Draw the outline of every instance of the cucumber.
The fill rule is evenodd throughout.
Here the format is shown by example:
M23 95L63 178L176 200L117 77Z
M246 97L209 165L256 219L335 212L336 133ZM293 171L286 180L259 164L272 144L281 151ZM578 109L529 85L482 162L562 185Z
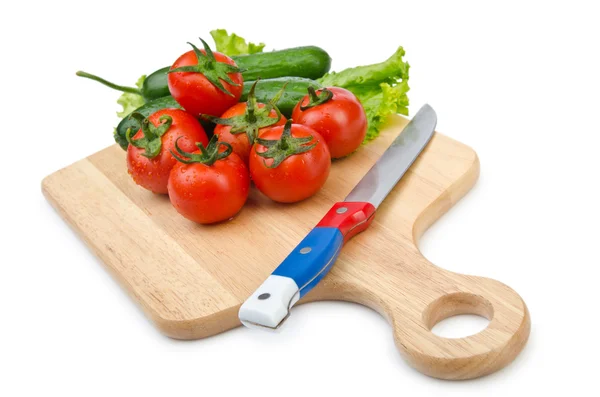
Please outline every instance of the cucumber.
M299 77L281 77L271 79L259 80L255 89L255 96L259 102L266 103L278 93L285 83L287 83L285 90L277 105L283 115L290 117L295 106L304 96L308 94L308 87L311 86L317 89L322 88L320 84L313 80ZM242 102L247 100L247 96L250 89L255 81L244 81L244 89L240 101Z
M329 71L331 63L331 59L327 52L317 46L304 46L276 51L236 56L231 57L241 69L245 70L242 74L245 81L253 81L259 78L264 79L269 79L288 76L293 76L314 79L321 77ZM150 100L170 95L167 80L167 73L171 67L164 67L148 75L142 86L142 92L145 99Z
M258 53L247 55L233 56L232 58L241 69L245 70L242 74L245 81L247 80L266 79L289 76L293 76L314 79L321 77L329 71L331 64L331 59L327 52L320 48L315 46L305 46L275 51Z
M141 113L144 117L148 117L151 114L161 109L168 108L177 108L181 109L181 106L176 102L174 98L170 96L164 97L152 100L135 110L135 111ZM139 126L135 120L129 119L129 117L124 117L115 129L114 136L115 141L120 145L123 150L127 150L128 144L126 137L127 128L133 128L137 130Z
M167 73L170 67L166 67L158 70L147 76L143 83L141 90L143 96L146 101L150 101L159 98L170 95L167 80Z

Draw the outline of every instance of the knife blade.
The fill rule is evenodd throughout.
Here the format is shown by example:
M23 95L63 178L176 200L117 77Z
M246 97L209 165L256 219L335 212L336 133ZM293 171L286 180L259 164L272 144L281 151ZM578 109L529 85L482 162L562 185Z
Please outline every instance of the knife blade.
M278 329L289 316L292 306L316 285L328 273L338 256L344 244L354 236L367 228L373 220L377 208L407 171L428 143L433 135L437 122L437 116L432 107L426 104L418 112L378 160L342 202L335 203L323 218L246 301L241 305L238 315L241 323L250 328Z

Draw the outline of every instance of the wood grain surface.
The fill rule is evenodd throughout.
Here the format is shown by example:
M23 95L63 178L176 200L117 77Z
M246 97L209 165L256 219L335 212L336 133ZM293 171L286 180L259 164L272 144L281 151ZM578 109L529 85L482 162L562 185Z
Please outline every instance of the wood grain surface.
M237 314L240 305L287 255L336 201L342 200L373 164L407 123L403 117L394 117L378 139L362 147L350 157L335 161L328 182L316 196L297 204L285 205L273 203L253 188L246 206L233 220L210 226L197 225L178 215L166 196L155 195L135 185L127 173L124 153L116 144L44 178L42 186L43 193L61 215L76 231L164 335L180 339L202 338L240 326ZM410 365L425 374L444 379L467 379L489 374L509 364L523 348L529 335L530 321L527 307L519 295L504 284L491 279L454 273L435 266L422 256L417 245L418 239L429 226L450 208L473 186L479 174L479 159L472 149L437 132L425 150L380 208L371 227L346 245L331 272L301 302L324 300L343 300L365 305L377 311L390 322L397 349ZM465 338L449 339L434 335L430 329L445 317L466 313L478 314L491 320L489 326L480 333Z

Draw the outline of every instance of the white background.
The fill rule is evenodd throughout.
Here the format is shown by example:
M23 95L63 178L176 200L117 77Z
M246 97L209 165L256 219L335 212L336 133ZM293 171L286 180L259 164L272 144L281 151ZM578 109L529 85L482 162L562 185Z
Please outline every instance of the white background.
M342 6L323 1L277 2L192 1L75 3L41 1L4 3L0 33L2 59L0 87L1 164L0 355L0 396L57 394L62 396L291 395L437 395L509 396L555 391L589 395L597 393L598 347L599 188L600 26L593 2L466 2L454 1L368 2ZM532 332L528 345L514 363L498 373L475 381L449 382L429 378L408 367L394 346L389 325L377 313L354 304L318 303L295 308L282 334L274 335L240 328L205 340L183 342L163 338L44 199L39 184L45 176L111 144L118 93L74 75L79 68L131 85L139 76L171 63L198 35L208 39L210 29L224 27L254 41L265 41L270 49L315 44L330 51L334 70L383 60L403 44L411 67L411 112L427 101L439 112L438 130L475 148L481 159L481 178L476 186L464 199L425 234L420 248L432 262L455 271L500 279L521 294L531 310ZM472 321L461 327L449 323L441 330L456 336L482 324Z

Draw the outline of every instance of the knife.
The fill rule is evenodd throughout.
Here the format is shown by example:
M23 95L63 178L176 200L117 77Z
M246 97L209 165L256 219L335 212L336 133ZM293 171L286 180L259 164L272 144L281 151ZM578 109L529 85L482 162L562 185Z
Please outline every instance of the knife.
M429 142L434 133L437 121L437 117L433 108L426 104L417 113L379 159L342 202L336 203L321 220L247 300L241 305L238 315L241 323L250 328L278 329L289 316L292 306L315 286L328 273L338 256L344 244L354 236L367 228L373 220L376 209L384 200Z

